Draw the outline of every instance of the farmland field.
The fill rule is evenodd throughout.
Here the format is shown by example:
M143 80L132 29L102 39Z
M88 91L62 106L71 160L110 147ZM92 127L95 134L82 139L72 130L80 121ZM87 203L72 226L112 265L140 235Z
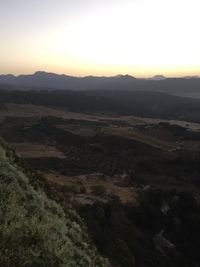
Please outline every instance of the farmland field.
M39 145L30 143L10 143L11 148L13 148L20 157L25 158L34 158L47 157L51 157L63 159L65 158L64 154L60 151L58 151L55 147L43 145Z
M200 202L200 124L198 123L167 119L132 116L121 116L113 113L75 112L62 108L28 104L5 104L0 108L0 136L14 153L18 163L33 176L34 184L37 180L48 195L60 203L66 208L67 203L73 206L83 218L89 230L91 238L101 252L115 261L117 255L121 254L125 258L130 255L129 263L132 264L131 258L135 250L135 240L137 240L136 249L140 249L140 241L142 244L141 261L147 253L149 260L153 255L157 260L165 262L166 258L154 248L155 237L160 231L162 226L165 230L167 238L175 243L179 249L185 252L185 247L171 238L171 233L177 235L177 222L176 213L179 217L187 215L187 219L197 214L198 207L192 204ZM166 213L169 205L171 211ZM176 255L175 260L170 256L172 261L177 261ZM104 245L106 239L108 248ZM189 200L191 207L187 206ZM121 266L126 267L126 262Z

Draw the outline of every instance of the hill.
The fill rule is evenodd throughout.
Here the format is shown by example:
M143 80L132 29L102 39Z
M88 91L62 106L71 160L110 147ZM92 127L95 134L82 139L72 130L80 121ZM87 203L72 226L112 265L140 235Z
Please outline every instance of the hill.
M77 92L62 90L55 90L49 91L40 89L42 90L21 91L11 90L0 90L0 101L4 103L29 104L52 107L77 112L92 113L105 113L115 115L130 115L148 117L183 120L196 122L200 121L200 99L185 98L171 95L159 92L135 91L127 91L101 90L93 91Z
M45 193L35 185L31 184L31 180L7 155L8 153L0 146L0 219L0 266L8 267L9 266L17 266L24 267L37 266L44 267L48 266L52 267L59 266L73 267L80 266L84 267L89 266L93 267L100 266L108 266L108 263L102 258L98 254L88 237L86 228L84 226L82 221L75 211L69 207L66 212L56 203L47 197Z

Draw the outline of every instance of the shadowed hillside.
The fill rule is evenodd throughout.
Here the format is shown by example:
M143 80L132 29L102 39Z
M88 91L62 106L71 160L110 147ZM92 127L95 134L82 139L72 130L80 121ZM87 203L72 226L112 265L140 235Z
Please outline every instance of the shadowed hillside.
M145 117L163 118L170 119L174 119L198 122L200 121L200 99L185 98L171 95L165 93L157 92L133 91L93 91L79 92L56 90L50 91L41 89L41 90L22 91L10 90L0 90L0 101L5 103L28 104L55 107L71 111L93 113L108 113L118 115L131 115Z
M77 213L69 207L66 214L60 206L46 196L44 192L36 189L32 186L28 177L14 164L13 160L6 156L6 151L0 147L0 223L0 266L9 267L7 266L33 267L38 266L42 267L51 266L53 267L58 266L72 267L81 266L102 267L108 265L104 259L100 257L88 238L86 229Z

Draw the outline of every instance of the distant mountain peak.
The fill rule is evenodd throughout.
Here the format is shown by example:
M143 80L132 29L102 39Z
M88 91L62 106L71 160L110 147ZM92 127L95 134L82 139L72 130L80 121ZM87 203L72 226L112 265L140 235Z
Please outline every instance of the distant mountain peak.
M47 74L49 72L41 71L37 71L32 75L36 75Z
M200 77L198 76L185 76L182 78L189 79L199 79Z
M149 79L154 80L164 80L167 78L163 75L156 75L151 78Z
M5 75L1 75L1 77L13 78L17 77L15 75L11 74L3 74Z
M113 77L118 78L132 79L136 79L136 78L132 76L127 74L123 75L124 74L119 74Z
M31 76L60 76L60 75L55 73L42 71L37 71Z

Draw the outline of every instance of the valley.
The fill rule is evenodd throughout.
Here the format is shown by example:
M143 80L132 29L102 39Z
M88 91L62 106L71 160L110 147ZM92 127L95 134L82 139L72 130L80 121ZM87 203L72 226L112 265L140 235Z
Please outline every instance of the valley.
M188 121L155 117L142 117L131 115L119 115L113 112L78 112L59 106L50 105L20 104L15 99L10 103L4 103L0 110L0 136L14 154L19 165L30 173L43 188L46 193L66 208L70 203L82 217L88 229L91 238L102 255L111 261L112 266L122 267L133 266L168 266L173 267L184 266L182 259L186 244L193 247L192 243L199 234L191 242L186 239L183 244L179 243L180 237L175 224L173 222L177 216L182 222L186 232L190 232L191 228L186 221L190 219L181 213L186 209L188 216L192 211L197 221L200 197L200 182L199 178L200 170L199 162L200 158L200 123L193 121ZM163 247L166 242L171 242L176 252ZM159 236L159 232L164 228L164 237ZM193 252L188 252L188 261L191 262L190 258ZM199 256L194 251L194 258ZM186 207L190 201L191 208Z
M1 35L0 54L0 267L200 267L200 52L199 17L200 4L198 0L173 1L145 0L56 0L4 0L0 1L0 31Z

